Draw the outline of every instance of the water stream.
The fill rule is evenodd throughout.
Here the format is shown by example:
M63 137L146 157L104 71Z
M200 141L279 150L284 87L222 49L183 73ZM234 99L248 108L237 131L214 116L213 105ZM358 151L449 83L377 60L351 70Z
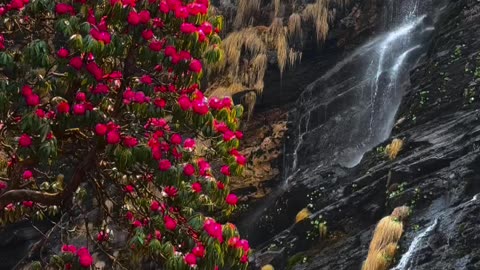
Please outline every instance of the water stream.
M414 270L414 265L412 265L417 251L420 248L424 241L436 227L439 221L438 219L439 218L435 219L433 223L414 238L407 251L401 258L397 266L391 270Z

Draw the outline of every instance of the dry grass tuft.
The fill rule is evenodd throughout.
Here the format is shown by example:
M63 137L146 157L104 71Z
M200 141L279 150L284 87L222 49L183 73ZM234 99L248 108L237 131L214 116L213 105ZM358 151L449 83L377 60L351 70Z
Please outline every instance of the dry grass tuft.
M264 266L260 269L263 270L274 270L274 267L272 265L268 264Z
M251 25L253 22L254 15L259 12L260 8L260 5L261 1L259 0L239 0L237 8L237 12L233 25L235 29L239 29L243 27L244 26Z
M253 113L254 107L256 103L257 97L256 93L252 91L251 91L247 93L242 97L242 105L246 107L247 117L247 121L249 121Z
M301 46L303 42L303 38L302 21L300 14L296 13L294 13L290 15L288 22L288 38L290 43L293 44L300 44L300 47Z
M281 6L281 0L274 0L274 15L275 17L279 17L280 16Z
M299 223L301 221L310 217L311 213L307 208L305 208L301 210L297 213L295 221L295 223Z
M394 139L390 144L386 146L385 151L386 155L388 156L390 160L394 160L402 149L404 144L404 141L401 139L396 138L398 139Z
M409 207L403 206L395 208L390 216L383 217L376 227L373 237L371 241L367 258L363 265L362 270L387 270L395 255L397 249L397 245L403 233L403 225L402 221L406 219L410 212Z
M329 30L328 17L328 0L316 0L316 2L312 4L308 4L305 8L302 13L302 17L305 21L313 23L315 27L316 31L317 42L323 42L326 38Z

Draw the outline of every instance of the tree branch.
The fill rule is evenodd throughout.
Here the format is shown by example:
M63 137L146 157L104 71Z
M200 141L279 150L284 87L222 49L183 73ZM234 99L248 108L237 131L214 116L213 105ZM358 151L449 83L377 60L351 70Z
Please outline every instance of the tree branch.
M65 204L72 196L82 182L86 180L86 176L87 170L95 164L97 153L100 149L93 149L80 164L76 168L71 180L62 192L54 193L50 193L33 190L23 189L18 189L10 190L1 195L0 196L0 209L3 209L7 204L25 201L32 201L44 205L56 205Z

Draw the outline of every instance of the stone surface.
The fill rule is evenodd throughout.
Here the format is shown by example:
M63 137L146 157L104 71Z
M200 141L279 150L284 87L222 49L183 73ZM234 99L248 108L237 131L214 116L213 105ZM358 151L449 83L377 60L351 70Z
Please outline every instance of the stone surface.
M253 263L253 269L270 262L276 269L361 269L376 222L397 206L407 204L414 209L400 245L397 261L409 247L415 237L438 218L438 224L419 246L412 258L413 269L480 269L480 225L480 200L475 195L480 193L480 147L479 74L474 72L480 68L480 2L473 0L451 0L445 8L445 13L436 24L433 39L427 53L419 58L416 66L410 73L410 83L397 116L397 124L390 139L378 147L383 147L394 138L403 138L405 147L394 161L388 160L380 149L374 149L366 154L359 165L351 169L334 166L317 168L309 167L291 179L287 189L278 196L256 224L255 232L250 232L257 250ZM314 211L310 220L294 224L295 214L308 205ZM326 222L329 234L325 237L319 237L318 224Z

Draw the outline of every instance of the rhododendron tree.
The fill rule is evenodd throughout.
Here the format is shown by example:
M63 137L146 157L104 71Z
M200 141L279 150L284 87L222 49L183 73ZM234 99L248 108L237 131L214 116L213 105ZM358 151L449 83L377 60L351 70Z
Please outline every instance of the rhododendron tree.
M241 174L247 159L237 151L242 134L238 129L243 109L233 104L230 98L217 97L205 98L200 88L204 65L218 61L221 57L219 32L222 27L222 19L209 14L209 0L118 0L94 1L12 0L0 6L0 130L1 155L9 157L0 184L0 213L2 225L25 220L57 220L47 237L59 230L63 237L44 239L42 243L62 238L50 260L41 260L39 268L82 269L93 267L97 258L108 261L114 268L141 269L144 263L155 264L162 269L246 269L250 248L247 241L241 239L234 224L225 222L239 200L228 188L229 177Z

